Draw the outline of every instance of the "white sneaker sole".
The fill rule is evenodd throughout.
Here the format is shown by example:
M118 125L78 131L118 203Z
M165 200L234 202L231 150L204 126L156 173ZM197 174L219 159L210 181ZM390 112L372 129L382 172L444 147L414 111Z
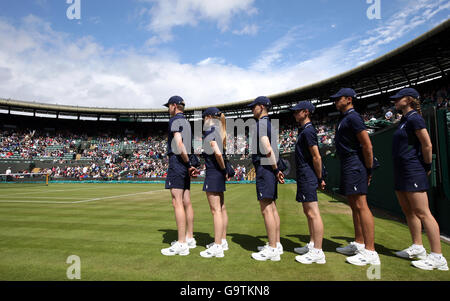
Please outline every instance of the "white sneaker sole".
M449 269L447 265L446 266L432 267L427 266L423 266L419 264L416 264L414 261L410 263L415 267L424 270L431 271L435 269L442 271L448 271Z
M325 258L317 260L311 261L303 261L297 257L299 257L300 256L296 256L295 260L300 263L305 264L310 264L315 263L320 264L324 264L326 263L326 259Z
M379 260L377 261L371 262L367 262L353 261L348 259L350 258L346 258L346 261L351 264L354 265L358 266L373 265L381 265L380 261Z
M280 261L281 259L279 255L275 257L267 258L260 258L256 256L255 257L252 253L252 258L258 261L265 261L269 260L274 261Z
M171 253L166 253L162 251L164 250L161 250L161 254L165 256L176 256L174 255L186 256L190 254L189 251L190 250L184 251L186 252L173 253L169 252Z
M205 254L201 252L200 255L201 257L206 258L212 258L214 257L219 258L223 258L224 256L223 252L222 254L217 254L213 255Z

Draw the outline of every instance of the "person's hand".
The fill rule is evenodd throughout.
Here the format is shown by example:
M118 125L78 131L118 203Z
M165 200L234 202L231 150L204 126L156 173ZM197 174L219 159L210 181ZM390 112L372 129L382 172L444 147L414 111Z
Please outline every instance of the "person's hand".
M319 187L321 190L325 190L326 184L324 180L323 180L319 183Z
M191 177L196 178L198 175L199 171L194 167L190 167L188 170L188 172L190 176Z
M228 174L225 175L226 181L230 181L230 178Z
M284 175L280 170L277 175L276 174L277 179L280 184L284 184L285 183L284 176Z
M368 175L368 186L370 186L372 178L372 175Z

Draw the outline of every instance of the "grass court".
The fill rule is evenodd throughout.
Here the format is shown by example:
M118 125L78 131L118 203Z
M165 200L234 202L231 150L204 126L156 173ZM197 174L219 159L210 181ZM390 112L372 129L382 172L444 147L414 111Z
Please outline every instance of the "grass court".
M53 184L48 186L8 184L0 184L0 280L17 281L67 281L66 271L70 265L66 261L71 254L81 258L81 280L86 281L199 281L366 281L368 267L358 267L346 263L345 256L335 252L336 248L353 240L354 236L351 211L348 205L325 194L319 192L319 202L325 229L323 248L328 262L324 265L304 265L295 261L294 248L305 245L309 240L307 221L300 204L295 201L296 184L279 185L279 198L277 203L281 221L281 241L285 251L280 262L257 262L251 258L251 253L256 251L256 247L267 242L263 220L256 199L254 184L228 184L225 199L229 217L228 233L227 238L230 250L225 252L225 257L207 259L200 257L199 252L205 250L205 245L213 241L213 223L207 200L201 184L192 184L191 196L195 213L194 232L198 248L192 249L189 256L166 257L159 252L177 238L176 225L169 191L164 189L164 184ZM410 234L405 224L374 211L375 215L375 243L381 260L380 281L423 281L450 280L450 272L438 271L422 271L411 266L410 261L396 257L393 252L411 246ZM442 242L443 255L450 260L450 244ZM426 248L430 253L428 240L424 234L423 240Z

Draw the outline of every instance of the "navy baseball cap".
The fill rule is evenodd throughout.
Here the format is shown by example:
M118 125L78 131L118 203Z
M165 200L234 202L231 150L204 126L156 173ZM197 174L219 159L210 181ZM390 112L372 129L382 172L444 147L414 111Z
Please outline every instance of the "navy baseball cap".
M246 107L254 107L256 105L263 105L267 107L269 107L271 106L271 102L269 98L264 96L259 96L261 97L258 97L250 104Z
M417 99L420 98L420 94L413 88L404 88L396 93L396 94L390 97L392 99L400 99L406 96L410 96Z
M309 112L313 113L315 110L315 106L309 101L302 101L293 107L289 109L292 111L305 110L307 109Z
M172 96L164 106L169 107L169 104L178 104L185 105L184 99L179 96Z
M208 108L204 111L203 112L202 117L204 118L206 116L220 116L222 114L220 110L218 108L214 107L209 107L211 108Z
M349 88L342 88L334 95L330 96L330 98L334 99L339 98L343 96L347 97L351 97L356 98L357 94L356 93L353 89Z

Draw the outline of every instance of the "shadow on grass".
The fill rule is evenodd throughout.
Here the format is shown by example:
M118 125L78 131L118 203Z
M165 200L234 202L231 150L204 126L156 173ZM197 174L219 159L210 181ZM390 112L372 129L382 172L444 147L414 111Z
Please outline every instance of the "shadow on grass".
M196 240L197 246L201 246L206 247L206 245L214 241L214 240L213 236L212 238L209 233L198 232L194 232L194 237ZM163 237L163 241L161 242L169 244L173 241L177 240L178 238L178 231L173 229L160 229L157 231L164 232Z
M233 233L229 233L226 235L232 237L232 241L237 244L238 244L244 249L250 251L257 252L257 247L265 245L265 242L258 237L253 236L245 234Z
M340 246L340 244L326 238L323 238L322 245L322 250L326 252L336 252L336 248ZM286 235L289 237L293 237L298 238L301 242L305 243L303 245L295 244L292 248L292 252L295 246L296 247L304 246L308 243L310 242L310 236L308 235Z
M400 258L395 255L396 250L397 251L399 250L391 249L390 249L382 245L375 243L375 250L380 254L397 258ZM333 239L345 240L346 241L349 243L355 240L354 238L342 236L332 236ZM340 246L342 245L337 245Z

